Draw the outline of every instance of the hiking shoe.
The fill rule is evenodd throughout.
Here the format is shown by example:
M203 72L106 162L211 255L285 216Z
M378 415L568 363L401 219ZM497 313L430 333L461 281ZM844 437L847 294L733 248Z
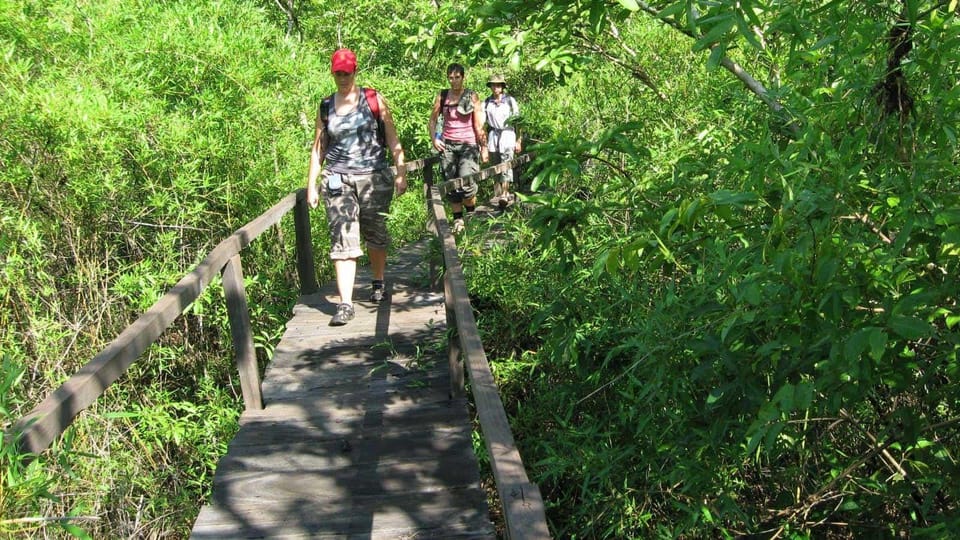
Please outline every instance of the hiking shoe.
M458 234L463 232L465 227L464 220L461 218L459 218L454 220L452 233Z
M374 287L371 292L370 301L373 303L378 303L384 300L385 294L385 287Z
M507 207L512 200L512 196L508 195L510 194L505 194L499 198L498 203L499 208L503 209Z
M349 321L353 319L355 314L354 307L350 304L342 303L338 305L336 314L333 317L330 322L330 326L340 326L344 325Z

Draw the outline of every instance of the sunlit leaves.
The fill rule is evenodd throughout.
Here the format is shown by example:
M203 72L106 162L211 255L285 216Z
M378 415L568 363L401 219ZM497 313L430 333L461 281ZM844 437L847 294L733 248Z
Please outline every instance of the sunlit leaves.
M580 175L582 161L590 159L603 159L606 154L610 152L622 154L632 160L638 161L648 154L646 150L637 146L632 138L632 134L639 126L633 123L613 125L602 133L594 141L577 137L559 137L553 142L539 145L536 157L532 166L540 171L532 182L531 189L538 190L543 187L558 188L564 179L576 180Z

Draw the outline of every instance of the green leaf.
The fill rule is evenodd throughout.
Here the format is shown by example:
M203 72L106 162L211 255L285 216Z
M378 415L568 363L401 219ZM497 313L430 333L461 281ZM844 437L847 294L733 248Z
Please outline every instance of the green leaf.
M724 49L720 46L716 46L711 49L711 53L709 57L708 56L707 67L708 71L715 71L719 66L724 54Z
M942 226L950 226L960 224L960 208L952 208L954 209L949 209L938 212L935 217L935 224Z
M604 18L606 11L603 5L595 4L591 6L589 13L590 26L593 33L597 34L602 33Z
M818 50L825 47L830 44L838 40L838 36L834 35L830 35L821 39L812 45L809 50L812 51Z
M888 336L882 329L874 327L869 331L869 353L872 359L876 361L880 361L885 353Z
M758 39L755 32L753 30L740 12L736 12L735 15L736 24L739 32L756 50L763 50L764 47Z
M618 0L621 5L625 8L632 12L639 11L640 7L636 0Z
M702 507L701 508L701 513L703 518L706 523L713 523L714 519L709 509L705 506L704 506Z
M794 401L795 387L791 384L784 384L775 395L772 401L778 404L779 409L782 413L787 414L791 413L794 409Z
M794 397L796 402L796 408L799 410L804 410L809 408L813 402L814 390L813 384L809 382L803 382L796 385Z
M934 327L927 322L915 317L909 316L892 316L888 324L891 330L902 337L909 340L915 340L931 336L934 332Z
M693 51L699 51L711 47L720 43L723 37L734 27L735 23L732 16L726 14L718 18L720 22L715 25L693 45Z
M728 190L719 190L708 195L714 204L719 206L730 205L740 207L749 204L757 203L758 197L755 193L745 192L739 192Z
M953 329L960 321L960 315L947 315L946 318L946 324L949 329Z
M657 14L657 18L661 19L665 19L669 17L675 16L684 11L685 7L685 2L677 2L670 5L661 10Z
M843 358L850 363L854 363L858 361L861 354L870 346L870 329L860 329L847 337L844 342L843 353Z
M72 536L81 540L92 540L92 536L88 532L81 528L75 525L63 522L59 523L63 529Z

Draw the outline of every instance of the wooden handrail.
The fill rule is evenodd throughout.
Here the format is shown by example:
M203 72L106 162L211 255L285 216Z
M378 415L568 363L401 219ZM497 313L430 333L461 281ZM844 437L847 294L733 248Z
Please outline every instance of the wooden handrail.
M446 216L440 186L432 185L428 202L441 244L445 266L444 285L448 327L456 330L456 337L452 333L448 345L453 393L463 392L463 368L459 361L461 351L471 382L471 390L505 519L507 537L512 540L543 539L550 538L542 496L537 485L529 481L511 429L479 335L457 251L457 247ZM528 153L473 175L444 182L443 186L457 186L472 178L485 178L531 159ZM433 176L425 174L425 180Z
M238 354L237 359L245 405L251 408L262 408L259 376L253 349L239 257L239 252L296 206L306 207L303 189L291 194L218 244L193 271L189 273L89 362L47 397L34 409L15 423L11 431L15 437L20 437L20 448L34 454L44 450L69 427L77 415L98 399L162 333L195 301L217 273L223 273L232 335ZM298 250L301 286L316 288L312 259ZM309 222L297 225L298 230L309 231ZM309 220L307 212L298 212L299 218Z
M245 407L249 409L263 408L259 372L256 362L239 253L270 227L276 224L290 211L294 209L297 265L301 294L310 294L318 289L315 272L311 238L309 212L304 188L285 196L281 201L218 244L195 269L185 276L150 308L124 330L106 347L31 411L14 423L7 436L19 442L21 450L35 454L42 452L68 428L78 414L95 402L199 296L217 273L221 273L226 296L227 308ZM427 168L440 161L438 155L405 164L405 170L412 171Z
M468 182L478 182L504 172L521 164L531 161L534 157L534 153L525 153L510 160L484 169L476 173L445 181L439 187L442 196L453 190L464 187Z

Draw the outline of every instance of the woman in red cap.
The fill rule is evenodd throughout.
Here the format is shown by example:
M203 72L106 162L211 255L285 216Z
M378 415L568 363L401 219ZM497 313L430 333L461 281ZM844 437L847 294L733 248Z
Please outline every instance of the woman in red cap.
M403 194L407 187L404 164L404 155L387 103L377 91L358 87L355 82L357 62L355 54L348 49L338 49L331 58L331 68L338 90L325 100L318 110L314 140L311 152L306 194L308 205L317 207L322 192L329 227L331 248L330 256L334 263L340 302L330 324L336 326L345 324L354 317L353 292L358 258L362 255L361 240L366 244L373 277L371 302L380 302L384 297L384 277L389 239L384 215L388 213L393 194ZM396 174L391 172L387 158L387 147L393 158ZM322 177L319 189L317 180Z

